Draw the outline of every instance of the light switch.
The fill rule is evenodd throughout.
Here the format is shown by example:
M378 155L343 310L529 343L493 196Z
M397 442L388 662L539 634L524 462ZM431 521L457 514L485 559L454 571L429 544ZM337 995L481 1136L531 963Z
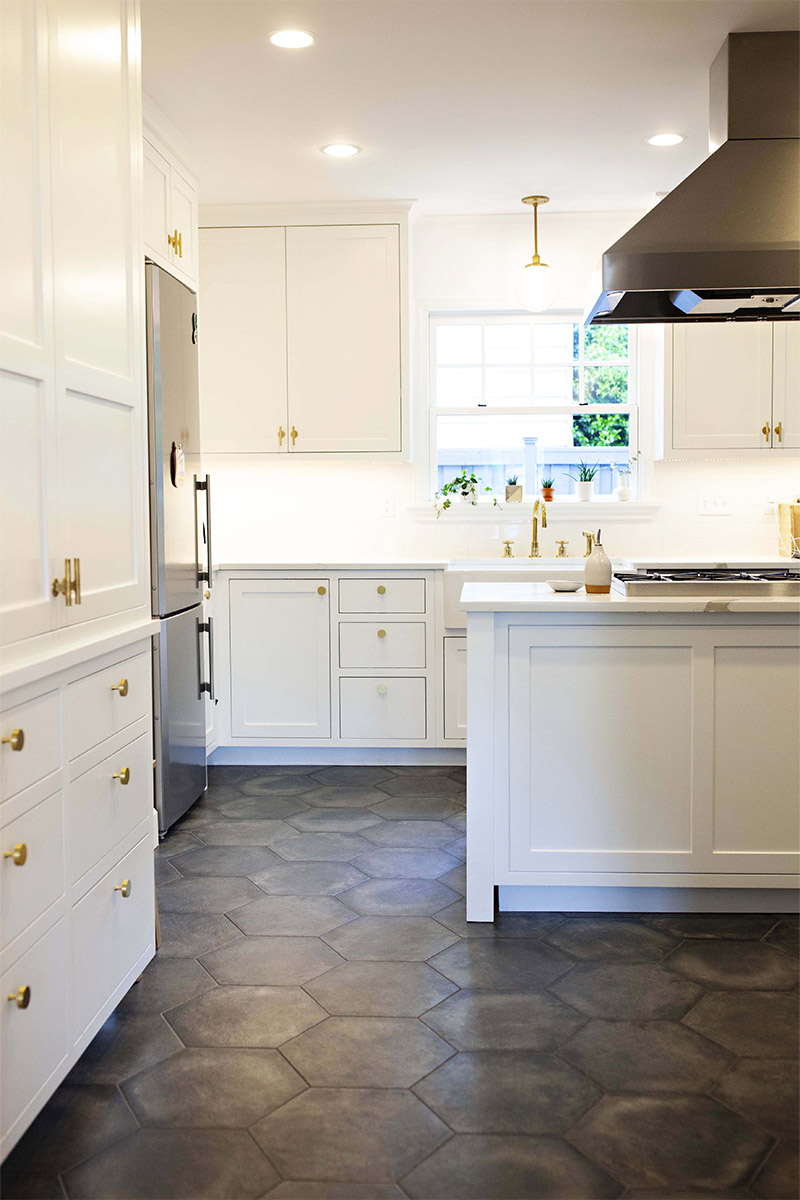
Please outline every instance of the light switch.
M698 515L705 516L731 516L731 505L729 497L721 493L703 492L698 495Z

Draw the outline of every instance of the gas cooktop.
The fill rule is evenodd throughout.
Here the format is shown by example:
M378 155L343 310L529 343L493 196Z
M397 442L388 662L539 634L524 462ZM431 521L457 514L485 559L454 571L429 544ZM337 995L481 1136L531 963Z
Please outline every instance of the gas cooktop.
M611 581L614 590L628 596L665 595L715 597L729 597L770 596L800 599L800 564L796 567L759 569L715 569L677 568L661 569L654 567L631 572L621 571L615 573Z

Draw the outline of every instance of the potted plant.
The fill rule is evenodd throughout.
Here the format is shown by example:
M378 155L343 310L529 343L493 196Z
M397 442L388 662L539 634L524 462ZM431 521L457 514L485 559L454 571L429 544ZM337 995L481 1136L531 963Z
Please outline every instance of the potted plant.
M463 468L461 473L442 487L435 495L437 518L445 511L450 508L455 499L477 506L478 485L482 482L479 477ZM481 490L491 494L491 488L487 486ZM498 504L496 497L492 497L494 507Z
M505 498L507 502L521 502L523 498L523 486L518 484L518 475L513 475L507 478L505 492Z
M544 501L549 502L553 501L554 495L554 478L550 477L543 477L541 480L541 494Z
M569 474L569 478L573 479L576 483L576 493L578 501L591 501L593 490L593 481L599 469L598 465L591 465L581 460L578 465L578 472L577 476Z

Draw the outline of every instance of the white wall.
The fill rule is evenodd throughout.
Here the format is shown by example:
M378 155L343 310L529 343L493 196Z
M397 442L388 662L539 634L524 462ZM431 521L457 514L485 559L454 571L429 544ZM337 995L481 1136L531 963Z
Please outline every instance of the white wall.
M280 456L208 457L207 466L215 475L214 555L219 562L415 556L432 558L499 553L501 536L518 536L517 553L524 553L525 531L511 528L507 505L495 524L475 526L454 521L449 513L434 523L422 521L408 508L423 501L427 466L426 328L428 311L518 308L518 275L531 253L531 219L525 211L518 216L422 217L412 233L412 366L415 463L407 464ZM775 517L766 512L766 499L795 499L800 493L800 458L778 463L745 461L655 463L650 476L650 498L662 507L651 520L606 523L604 539L611 553L645 556L708 555L719 557L774 555L777 542ZM587 285L604 249L636 221L639 213L549 214L546 207L540 213L540 252L558 277L557 308L581 309ZM543 539L544 554L555 549L555 538L568 538L570 554L582 554L584 518L573 523L553 519ZM732 515L712 518L698 516L698 498L707 491L727 497Z

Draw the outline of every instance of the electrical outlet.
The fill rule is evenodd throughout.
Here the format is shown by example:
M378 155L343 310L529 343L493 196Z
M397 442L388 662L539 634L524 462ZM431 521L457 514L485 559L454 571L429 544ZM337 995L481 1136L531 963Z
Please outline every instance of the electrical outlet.
M386 518L393 518L395 515L395 499L393 495L384 497L381 506L381 515Z
M705 516L731 516L731 504L728 496L720 493L703 492L698 495L698 515Z

